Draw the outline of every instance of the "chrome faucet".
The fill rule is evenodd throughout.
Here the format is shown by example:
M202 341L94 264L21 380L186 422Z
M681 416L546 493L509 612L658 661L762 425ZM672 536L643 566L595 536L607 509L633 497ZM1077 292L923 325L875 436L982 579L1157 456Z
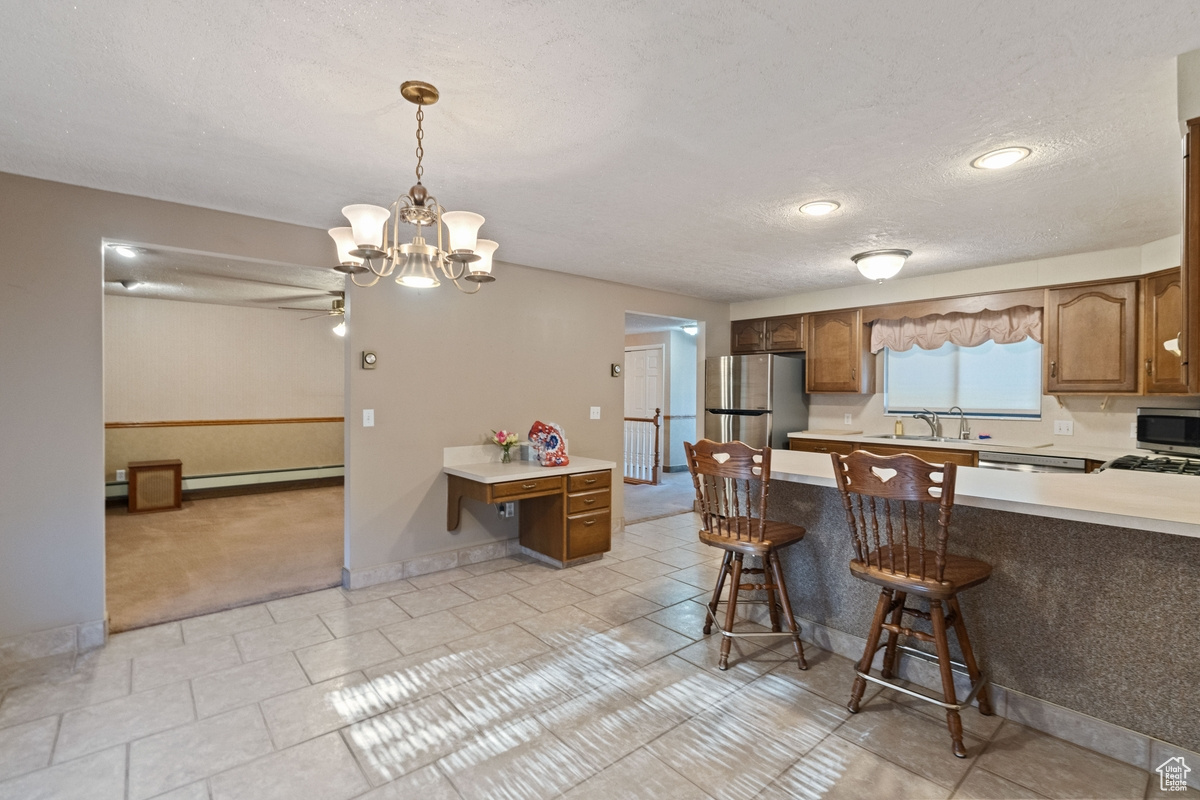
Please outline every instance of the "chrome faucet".
M958 406L953 406L947 412L947 414L957 410L960 415L959 440L968 440L970 436L970 429L965 418L965 414L962 408Z
M928 409L923 409L923 414L914 414L913 417L925 421L930 427L932 436L936 437L940 436L940 422L938 414Z

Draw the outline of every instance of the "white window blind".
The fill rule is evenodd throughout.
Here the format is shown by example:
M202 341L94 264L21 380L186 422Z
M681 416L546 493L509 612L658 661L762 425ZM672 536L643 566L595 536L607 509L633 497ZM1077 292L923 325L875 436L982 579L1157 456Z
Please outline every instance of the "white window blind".
M1039 418L1041 407L1041 380L1042 346L1031 338L1017 343L1000 345L992 340L976 347L963 347L948 343L934 350L925 350L915 347L903 352L885 349L885 412L891 414L912 414L926 408L942 412L953 406L961 406L967 414L990 417Z

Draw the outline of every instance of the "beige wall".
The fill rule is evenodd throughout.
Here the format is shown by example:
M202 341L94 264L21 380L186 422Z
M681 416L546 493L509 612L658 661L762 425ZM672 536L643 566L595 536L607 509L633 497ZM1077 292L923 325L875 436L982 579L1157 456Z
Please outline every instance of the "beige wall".
M574 276L500 263L495 271L498 280L474 296L464 296L447 283L435 290L409 291L388 280L371 289L350 289L347 418L351 420L347 456L348 569L357 569L516 536L515 521L500 521L491 507L465 502L463 524L455 534L445 532L446 490L441 468L443 447L481 443L492 428L506 427L525 433L536 419L562 424L573 454L622 461L623 380L609 376L611 363L624 363L624 312L631 311L701 320L708 334L705 347L714 354L728 351L728 305ZM380 366L371 372L357 368L357 353L365 348L378 352ZM622 485L614 485L614 517L623 514ZM361 427L361 411L375 409L375 428ZM601 420L589 420L589 406L601 406Z
M316 266L328 264L333 252L324 231L0 173L0 269L7 303L0 320L0 559L0 637L101 619L104 615L104 534L102 469L104 452L101 249L103 237Z
M1180 266L1180 236L1173 236L1143 246L1066 256L924 277L892 279L881 284L866 282L851 287L736 304L731 307L731 319L739 319L1015 289L1091 280L1107 280ZM1195 398L1110 397L1102 410L1103 397L1063 397L1061 406L1056 398L1043 396L1041 421L976 420L971 423L973 433L990 433L999 441L1129 449L1136 443L1128 434L1138 406L1195 407ZM868 434L892 432L894 419L883 414L883 368L882 357L877 358L876 395L811 395L809 425L812 430L861 430ZM1054 436L1053 425L1056 420L1073 421L1073 437ZM906 431L922 430L924 423L908 419ZM957 423L945 423L943 432L955 435ZM846 413L851 414L851 424L843 422Z
M105 422L135 422L177 420L253 419L342 416L345 342L330 332L334 323L327 318L302 320L303 314L278 310L108 295L104 296Z

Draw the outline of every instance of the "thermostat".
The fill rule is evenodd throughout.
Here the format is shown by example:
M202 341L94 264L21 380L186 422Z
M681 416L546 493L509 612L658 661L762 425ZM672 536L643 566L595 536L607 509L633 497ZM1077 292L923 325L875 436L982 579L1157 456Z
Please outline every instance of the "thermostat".
M376 367L377 357L376 353L371 351L363 351L361 355L361 365L362 369L373 369Z

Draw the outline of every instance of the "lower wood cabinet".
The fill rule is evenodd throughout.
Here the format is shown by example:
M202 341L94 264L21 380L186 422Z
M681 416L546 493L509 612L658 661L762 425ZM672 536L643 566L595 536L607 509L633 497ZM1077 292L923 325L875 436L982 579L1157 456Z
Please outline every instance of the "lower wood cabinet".
M826 440L800 439L789 439L789 450L822 453L836 453L845 455L854 451L855 447L854 443L849 442Z
M857 450L861 450L884 456L906 453L910 453L931 463L954 463L961 466L978 466L978 452L973 450L965 450L907 444L849 442L841 440L806 439L793 439L788 440L790 450L823 453L834 453L846 455Z

